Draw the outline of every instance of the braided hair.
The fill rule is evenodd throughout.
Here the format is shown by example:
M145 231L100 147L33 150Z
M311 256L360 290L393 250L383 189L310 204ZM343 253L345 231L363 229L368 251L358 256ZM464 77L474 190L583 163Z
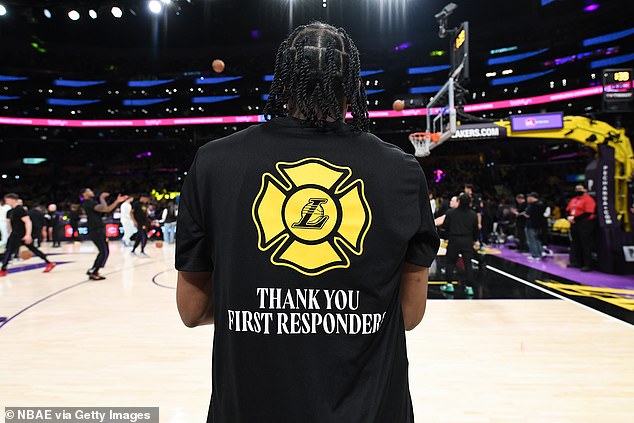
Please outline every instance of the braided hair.
M349 125L356 131L368 131L369 119L365 89L360 79L360 62L359 53L354 43L344 29L318 22L307 25L299 26L281 44L277 52L274 76L264 112L267 121L274 117L291 115L300 116L305 120L308 126L324 128L329 120L339 121L345 119L344 97L351 107L352 120Z

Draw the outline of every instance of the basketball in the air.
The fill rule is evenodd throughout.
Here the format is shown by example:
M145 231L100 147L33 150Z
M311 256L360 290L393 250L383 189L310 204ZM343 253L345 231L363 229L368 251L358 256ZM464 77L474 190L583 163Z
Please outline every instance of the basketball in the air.
M155 245L156 245L157 248L162 248L163 246L163 242L161 241L157 241Z
M219 73L223 72L225 68L225 62L219 59L215 59L212 63L212 70L213 68L214 72Z
M19 255L22 260L27 260L33 257L33 253L31 251L27 250L22 250Z
M400 111L404 110L405 106L405 102L403 100L399 99L398 99L393 102L393 110L396 111L400 112Z

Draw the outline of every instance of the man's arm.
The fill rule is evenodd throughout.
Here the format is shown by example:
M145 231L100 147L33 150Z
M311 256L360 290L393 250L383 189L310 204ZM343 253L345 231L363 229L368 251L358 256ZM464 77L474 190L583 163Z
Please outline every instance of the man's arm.
M105 199L110 195L107 193L102 193L99 198L100 203L94 207L95 211L103 213L109 213L113 211L118 205L127 199L127 196L119 195L115 201L110 205L108 205Z
M211 272L194 272L178 271L178 277L176 295L177 306L181 319L186 326L191 328L202 325L214 324L214 309L213 282Z
M401 268L402 272L401 281L401 302L404 324L407 331L414 329L422 320L426 307L428 284L428 268L408 263L404 263Z
M29 216L25 214L21 219L25 226L25 230L26 234L25 235L22 239L25 243L26 244L31 244L32 242L32 235L31 237L32 229L32 222Z

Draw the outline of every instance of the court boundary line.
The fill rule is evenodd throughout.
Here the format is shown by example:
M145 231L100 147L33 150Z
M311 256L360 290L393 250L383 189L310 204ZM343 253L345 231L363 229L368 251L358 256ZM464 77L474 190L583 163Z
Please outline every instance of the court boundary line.
M517 281L524 284L555 297L574 304L592 311L606 317L606 316L623 324L630 328L634 328L634 325L628 322L622 320L616 317L598 310L555 292L533 283L519 277L506 272L491 265L485 264L486 268L494 271L513 280Z
M82 281L78 282L47 295L44 297L24 307L16 313L10 317L0 323L0 331L7 324L15 318L30 309L46 300L64 292L78 286L89 283L96 283L89 278ZM124 267L124 268L107 273L104 275L112 275L132 268L141 267L147 264L150 264L158 262L158 260L153 260L142 264L130 267Z
M154 275L151 280L154 284L160 287L168 289L176 290L176 287L166 286L168 285L163 285L157 282L156 283L156 278L160 275L176 269L166 269Z

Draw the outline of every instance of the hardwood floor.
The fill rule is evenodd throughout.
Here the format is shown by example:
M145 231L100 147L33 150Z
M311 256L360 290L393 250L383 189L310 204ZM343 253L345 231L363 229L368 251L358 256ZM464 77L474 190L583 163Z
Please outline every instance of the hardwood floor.
M175 305L173 247L148 247L151 258L132 257L118 242L111 243L111 253L102 282L87 282L85 272L97 253L91 243L65 244L61 250L44 249L61 255L50 256L61 263L50 274L41 274L42 268L12 273L0 280L0 316L8 318L0 329L0 406L159 406L162 423L189 423L204 422L210 394L212 327L189 329L181 324ZM462 422L579 422L624 423L634 421L634 326L558 299L508 299L504 300L430 300L423 323L408 335L411 390L417 422L457 423ZM12 267L39 264L36 257Z

